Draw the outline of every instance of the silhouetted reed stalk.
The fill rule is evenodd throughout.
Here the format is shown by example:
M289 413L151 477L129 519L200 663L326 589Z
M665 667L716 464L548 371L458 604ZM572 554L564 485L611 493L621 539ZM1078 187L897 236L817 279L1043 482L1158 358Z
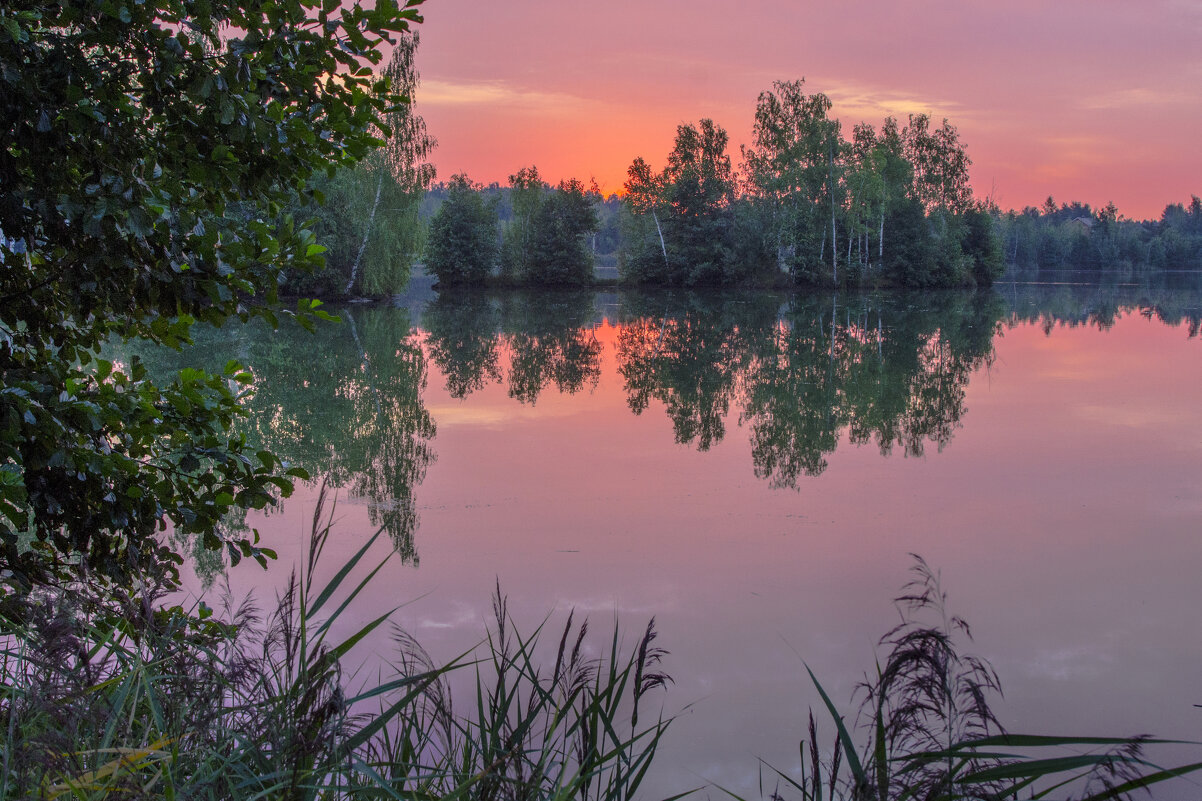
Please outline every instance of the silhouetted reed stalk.
M777 782L769 796L776 801L785 799L782 789L806 801L863 801L929 801L1073 798L1083 801L1127 798L1134 792L1202 770L1202 762L1164 769L1145 758L1148 747L1187 744L1176 740L1155 740L1145 735L1125 738L1023 735L1005 732L990 705L1002 696L1000 681L988 662L960 650L973 639L966 621L948 613L939 574L915 554L912 578L896 601L902 620L878 642L886 657L874 680L865 680L856 690L860 700L855 726L851 729L811 670L809 674L837 730L830 758L822 757L815 717L810 713L808 739L800 743L800 777L796 779L770 765L762 765Z
M544 678L534 656L542 626L528 638L518 634L499 589L494 598L495 630L489 632L483 659L437 666L414 639L394 626L392 636L399 655L393 677L352 693L346 686L342 662L354 647L389 622L391 609L342 639L333 639L334 624L380 569L378 564L356 583L350 580L379 536L379 531L323 585L313 578L331 531L324 487L315 510L307 558L300 576L294 571L271 613L263 617L251 601L234 607L227 594L220 619L204 603L191 610L163 604L168 585L147 583L139 597L87 584L39 591L5 607L0 665L0 730L4 738L0 798L425 799L628 799L637 791L668 723L621 726L618 711L668 679L654 668L663 652L653 647L654 629L650 625L634 654L623 656L616 631L607 658L585 658L587 623L565 625L552 673ZM468 716L454 714L446 679L449 671L475 665L475 703Z

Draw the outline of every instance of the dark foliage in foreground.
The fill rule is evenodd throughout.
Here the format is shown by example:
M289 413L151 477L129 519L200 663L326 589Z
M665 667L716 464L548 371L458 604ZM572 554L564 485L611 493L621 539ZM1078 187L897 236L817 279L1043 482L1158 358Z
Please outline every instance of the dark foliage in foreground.
M21 586L67 580L75 562L84 562L96 577L127 584L131 576L172 571L178 557L153 537L168 522L237 558L270 556L251 539L222 540L217 523L231 509L261 508L289 491L298 472L231 432L252 376L233 361L218 375L189 368L161 386L149 381L140 363L114 364L99 355L109 337L137 337L174 347L189 340L192 322L285 315L277 301L282 274L321 267L323 250L307 227L286 214L317 175L361 162L377 144L380 118L405 100L374 70L387 46L419 20L416 1L375 5L171 0L118 4L73 0L22 0L0 9L0 126L7 134L0 158L0 567ZM297 315L313 318L315 303L301 302Z

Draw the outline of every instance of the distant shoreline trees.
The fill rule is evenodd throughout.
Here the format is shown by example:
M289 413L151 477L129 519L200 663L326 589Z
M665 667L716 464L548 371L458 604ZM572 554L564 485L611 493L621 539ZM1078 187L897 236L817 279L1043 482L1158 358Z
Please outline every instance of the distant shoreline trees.
M1185 269L1202 267L1202 199L1195 195L1188 206L1179 203L1167 205L1159 220L1142 222L1123 218L1112 202L1097 210L1079 202L1057 204L1051 196L1038 208L1028 206L1022 210L997 214L999 232L1006 261L1020 268L1065 268L1104 270L1127 266L1145 265L1154 269Z
M677 286L888 284L919 287L988 284L1003 270L1002 251L985 205L975 200L968 184L969 158L955 128L946 120L936 128L928 115L911 115L905 128L889 117L878 131L867 123L854 126L851 142L843 139L840 121L829 116L832 101L821 93L806 95L803 81L777 82L757 100L753 145L743 147L741 168L731 162L728 133L710 118L680 125L664 167L657 172L640 156L630 165L616 233L618 278L623 283ZM599 192L573 180L551 188L531 165L510 176L508 189L475 187L492 197L493 221L462 216L455 224L439 210L434 217L426 255L428 268L443 284L578 285L593 283L597 233L613 221ZM497 241L496 260L485 270L478 264L469 280L446 257L451 242L489 237ZM458 192L455 182L445 189L446 203Z
M432 218L426 252L426 268L442 285L480 285L485 284L575 286L593 284L595 239L602 223L597 208L602 202L597 188L588 189L577 179L565 180L553 187L544 183L535 166L524 167L509 178L505 219L501 220L502 197L499 186L487 187L472 183L465 174L454 176L448 186L438 188L443 200Z
M429 268L443 284L578 285L613 283L676 286L895 286L921 288L990 285L1010 263L1020 267L1075 266L1096 269L1142 264L1155 268L1202 267L1202 201L1167 206L1160 222L1138 223L1121 218L1113 204L1096 212L1080 203L1003 213L990 199L975 199L968 181L971 160L954 124L923 114L853 125L848 140L826 94L805 92L804 80L777 81L757 98L751 143L740 148L741 163L732 163L727 131L711 119L678 125L672 149L658 171L640 155L629 166L623 197L606 197L574 180L551 187L532 165L509 176L509 187L473 185L493 214L470 223L479 229L432 228L426 262L438 262L449 238L491 238L490 263L461 280L452 264ZM426 210L456 193L454 185L435 187ZM596 271L604 262L608 275L602 279Z

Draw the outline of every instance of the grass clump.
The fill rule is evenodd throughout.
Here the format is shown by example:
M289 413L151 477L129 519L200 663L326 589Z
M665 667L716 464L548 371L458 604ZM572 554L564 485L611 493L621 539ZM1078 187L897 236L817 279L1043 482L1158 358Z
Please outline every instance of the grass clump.
M220 616L203 604L191 611L164 603L169 583L148 581L135 593L86 581L9 597L3 607L3 643L0 649L0 799L419 799L629 799L637 791L669 722L660 717L640 727L637 713L646 693L669 680L656 667L664 652L654 646L654 625L649 625L636 650L625 653L616 629L607 652L590 658L587 621L576 627L569 615L551 672L544 672L536 656L543 626L526 638L516 630L499 587L494 600L495 620L480 660L467 656L438 667L412 638L394 626L394 675L352 692L342 670L345 658L361 641L390 624L391 609L344 637L334 638L335 623L381 568L379 564L357 583L350 581L379 532L324 585L314 584L316 566L331 529L322 494L314 517L308 559L267 614L250 603L226 603ZM465 715L452 708L448 676L474 670L474 698Z
M895 600L902 620L878 642L886 659L877 665L875 678L867 679L856 690L860 701L854 723L850 727L812 671L808 672L837 731L828 758L819 745L818 727L811 711L808 738L800 743L800 776L795 778L771 766L764 766L777 782L769 795L775 801L793 797L808 801L990 801L1069 798L1084 801L1122 800L1165 781L1202 770L1202 762L1165 769L1149 759L1149 748L1185 743L1141 735L1125 738L1029 735L1006 732L990 706L1002 696L1001 683L989 662L962 651L972 640L970 628L962 618L949 614L939 574L915 554L911 580Z

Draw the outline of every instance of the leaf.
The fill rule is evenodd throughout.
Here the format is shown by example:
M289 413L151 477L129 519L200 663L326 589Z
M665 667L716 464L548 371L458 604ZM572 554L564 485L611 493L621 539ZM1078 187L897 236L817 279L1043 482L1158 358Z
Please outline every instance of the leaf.
M836 708L810 668L806 664L806 670L819 693L838 730L838 737L846 759L858 786L863 787L868 785L867 777L857 754L853 740Z

